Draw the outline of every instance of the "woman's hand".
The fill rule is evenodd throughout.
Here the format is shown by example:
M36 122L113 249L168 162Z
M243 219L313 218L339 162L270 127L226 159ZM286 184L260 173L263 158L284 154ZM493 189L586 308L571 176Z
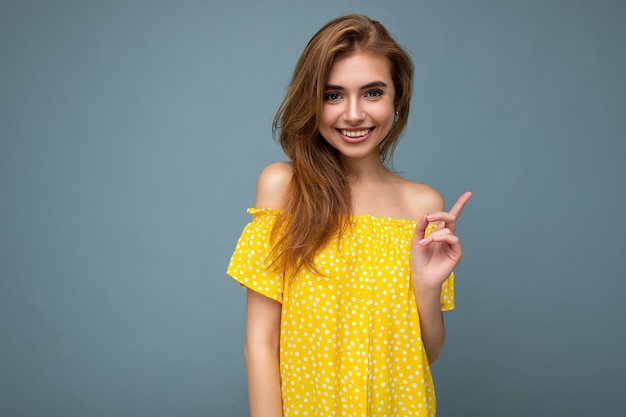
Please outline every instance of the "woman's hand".
M462 248L458 238L455 234L456 223L465 205L472 196L472 192L465 192L457 201L449 212L426 213L416 226L410 247L410 264L412 279L414 286L425 289L439 290L442 284L452 272L462 257ZM429 223L436 223L437 227L425 238L425 231Z

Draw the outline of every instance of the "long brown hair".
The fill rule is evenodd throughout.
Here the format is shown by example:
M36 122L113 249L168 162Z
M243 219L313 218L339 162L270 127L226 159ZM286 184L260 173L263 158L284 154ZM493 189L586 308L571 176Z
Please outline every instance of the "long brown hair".
M413 65L407 52L395 42L386 29L378 22L361 15L346 15L330 21L315 34L304 49L295 67L289 87L274 119L273 126L274 136L292 163L293 173L283 210L279 214L272 233L275 243L271 257L274 268L291 275L303 267L317 272L314 263L315 253L328 242L332 236L343 233L352 210L351 192L346 177L345 168L337 151L327 143L318 131L325 94L325 89L331 68L336 59L358 50L373 53L387 58L391 65L391 73L395 91L395 108L398 116L394 126L380 146L380 156L383 163L389 162L398 140L406 125L409 112L412 85Z

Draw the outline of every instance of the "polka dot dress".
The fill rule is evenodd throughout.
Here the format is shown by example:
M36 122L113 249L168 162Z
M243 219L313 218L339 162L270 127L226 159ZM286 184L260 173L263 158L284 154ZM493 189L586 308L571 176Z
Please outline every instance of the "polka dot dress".
M409 246L416 222L412 221L359 215L351 217L351 225L340 240L335 239L316 255L315 263L324 276L318 276L306 270L301 271L292 279L284 281L282 275L268 270L265 260L270 250L270 234L278 211L270 209L248 209L254 219L244 228L226 272L241 284L282 303L280 354L280 367L284 417L301 416L369 416L383 417L434 416L436 403L432 379L421 338L418 314L409 275ZM442 287L441 310L454 309L454 278L452 274Z

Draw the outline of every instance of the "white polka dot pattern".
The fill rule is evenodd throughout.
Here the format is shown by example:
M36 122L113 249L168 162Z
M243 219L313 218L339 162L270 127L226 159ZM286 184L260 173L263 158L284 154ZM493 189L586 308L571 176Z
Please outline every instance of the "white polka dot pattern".
M254 219L244 228L226 272L241 284L282 303L280 363L284 416L369 416L383 417L434 416L436 402L431 374L421 340L418 314L410 282L409 259L409 245L415 225L413 221L360 215L351 217L351 226L339 241L335 238L315 257L315 263L324 276L318 276L306 270L300 271L292 280L284 281L282 275L269 271L265 261L271 247L269 237L277 212L271 209L248 209ZM442 287L441 310L454 309L454 278L452 274Z

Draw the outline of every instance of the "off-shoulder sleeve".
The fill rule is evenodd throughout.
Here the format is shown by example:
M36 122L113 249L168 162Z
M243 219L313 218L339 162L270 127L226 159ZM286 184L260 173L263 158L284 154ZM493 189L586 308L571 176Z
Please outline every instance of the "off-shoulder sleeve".
M450 275L443 284L441 288L440 305L441 311L449 311L455 309L454 286L454 273L451 273ZM435 224L432 223L428 225L425 231L425 237L435 228Z
M252 214L252 221L245 226L236 245L227 269L227 274L235 279L242 285L282 303L283 287L283 277L281 273L271 271L266 261L271 249L270 236L277 212L270 209L248 209L248 213Z

